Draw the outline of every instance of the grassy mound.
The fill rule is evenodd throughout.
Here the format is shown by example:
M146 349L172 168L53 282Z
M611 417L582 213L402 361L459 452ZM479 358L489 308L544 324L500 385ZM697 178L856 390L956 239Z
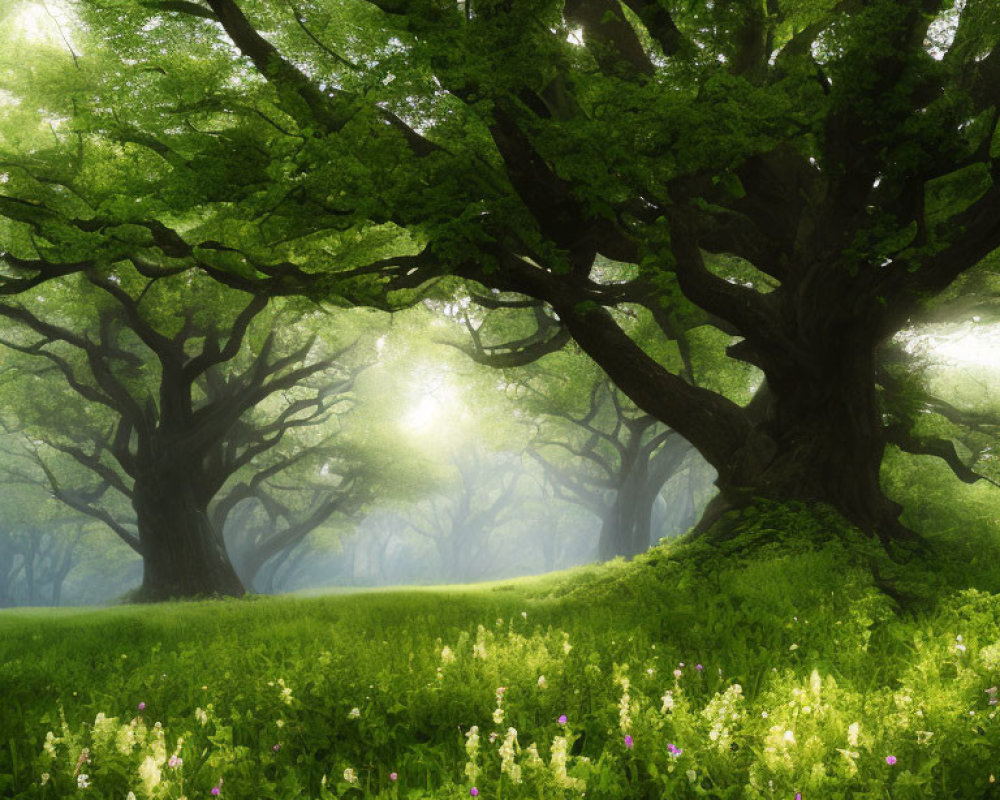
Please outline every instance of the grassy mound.
M967 558L898 565L831 515L783 506L753 509L741 518L739 535L722 544L674 543L641 558L529 580L443 589L56 612L13 611L0 614L0 796L14 798L212 798L363 798L460 798L475 790L480 798L788 798L932 798L989 796L999 769L1000 731L996 706L1000 676L1000 605L991 569L970 567ZM938 559L955 549L938 545Z

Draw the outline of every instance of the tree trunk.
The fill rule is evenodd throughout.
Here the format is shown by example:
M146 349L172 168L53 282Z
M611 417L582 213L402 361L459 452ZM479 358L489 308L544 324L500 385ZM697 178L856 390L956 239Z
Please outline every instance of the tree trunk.
M630 559L648 550L651 536L652 511L658 489L651 490L648 484L646 463L636 463L622 475L613 503L603 516L597 555L602 562L620 556Z
M710 504L697 529L703 531L712 525L726 508L744 508L754 497L827 503L864 531L876 533L883 542L918 538L897 521L901 508L882 493L879 476L885 444L881 415L875 391L874 348L859 347L848 341L833 339L822 353L811 348L812 361L807 364L765 362L766 382L751 405L756 427L732 463L719 467L720 496Z
M143 558L143 582L137 599L144 602L164 601L179 598L214 596L243 596L244 588L231 563L221 536L216 534L209 521L206 509L199 507L192 482L180 478L155 475L135 483L133 501L138 518L139 536Z

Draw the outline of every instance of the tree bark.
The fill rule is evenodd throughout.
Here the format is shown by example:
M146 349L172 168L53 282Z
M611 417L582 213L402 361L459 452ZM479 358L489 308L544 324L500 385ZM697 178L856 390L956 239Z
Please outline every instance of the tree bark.
M243 596L245 590L231 563L222 538L212 527L205 508L200 506L193 482L177 475L165 476L152 475L135 483L133 501L139 524L139 536L143 552L143 581L137 599L144 602L159 602L182 597Z
M727 464L716 464L720 497L711 503L699 525L701 532L711 526L724 510L745 507L754 497L827 503L864 531L876 534L883 543L919 538L899 522L900 506L883 495L879 474L885 447L885 434L875 388L875 342L854 343L846 329L822 342L802 342L806 360L778 354L777 350L765 353L760 360L767 379L748 409L754 424L754 435L746 440L738 458Z

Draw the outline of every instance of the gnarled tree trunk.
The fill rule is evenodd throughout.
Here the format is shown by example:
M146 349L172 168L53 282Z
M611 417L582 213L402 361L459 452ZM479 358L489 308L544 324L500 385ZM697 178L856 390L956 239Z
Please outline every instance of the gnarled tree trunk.
M246 592L231 563L222 538L212 527L205 509L200 506L197 493L189 480L181 476L156 476L136 481L133 494L133 502L138 518L139 537L143 556L143 580L138 599L148 602L165 601L173 598L207 596L241 596Z

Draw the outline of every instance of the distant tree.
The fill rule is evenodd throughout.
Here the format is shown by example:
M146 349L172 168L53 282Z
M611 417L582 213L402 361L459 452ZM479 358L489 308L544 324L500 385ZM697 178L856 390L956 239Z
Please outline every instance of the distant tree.
M453 475L450 491L432 496L417 504L406 517L409 528L432 544L439 561L439 573L447 583L491 577L494 537L501 536L503 527L518 523L520 516L518 498L519 483L525 475L518 456L507 453L490 453L480 447L470 446L453 453L450 459Z
M296 554L308 555L308 547L303 547L308 537L334 514L349 516L355 513L375 494L377 482L368 475L364 462L333 446L311 448L285 455L267 466L257 463L247 477L226 489L210 511L214 527L224 533L238 573L246 586L260 592L271 593L278 590L281 570L294 571Z
M46 367L29 374L31 394L40 399L28 411L33 435L92 476L88 486L68 485L38 447L37 462L46 473L55 496L66 504L105 523L144 559L141 600L212 594L243 594L243 584L232 567L221 531L212 526L211 505L240 471L251 475L233 488L237 498L251 484L258 488L305 455L308 448L260 467L265 476L254 482L254 466L293 432L323 423L353 378L345 357L350 346L330 347L302 328L291 327L297 312L264 315L271 330L254 330L251 323L268 309L265 297L205 294L199 306L178 304L178 296L198 297L200 282L190 276L148 281L134 275L91 271L61 293L53 290L33 303L0 305L0 315L15 324L2 336L2 343ZM78 397L68 405L66 392L54 391L60 382Z
M539 396L532 406L541 412L543 421L534 448L528 453L543 465L559 497L585 507L602 521L597 557L604 561L618 556L632 557L647 550L653 538L652 524L654 506L666 482L680 469L693 449L684 439L649 415L638 412L608 380L599 377L591 386L585 406L574 408L560 406L559 400L530 385L529 391ZM686 531L696 521L693 517L680 520Z

